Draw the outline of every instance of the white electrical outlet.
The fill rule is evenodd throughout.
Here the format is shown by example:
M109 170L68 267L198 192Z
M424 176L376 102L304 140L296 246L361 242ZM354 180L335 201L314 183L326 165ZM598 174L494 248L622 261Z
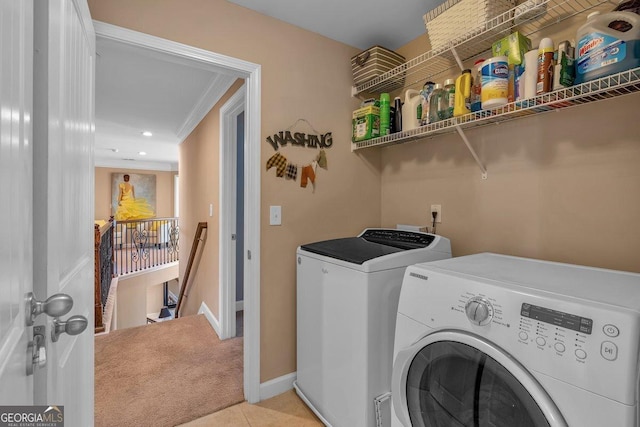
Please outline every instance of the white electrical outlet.
M282 212L281 210L281 206L270 206L270 225L281 225L281 216Z
M442 221L442 206L438 204L435 204L431 205L431 215L433 215L433 211L437 213L435 221L437 223L441 223ZM433 216L430 217L430 222L433 222Z

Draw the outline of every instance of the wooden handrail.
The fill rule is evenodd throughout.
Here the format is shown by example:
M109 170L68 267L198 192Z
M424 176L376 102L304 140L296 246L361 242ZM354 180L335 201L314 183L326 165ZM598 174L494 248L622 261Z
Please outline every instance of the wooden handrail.
M183 299L187 296L186 291L190 274L196 255L199 242L205 240L200 237L203 231L203 230L207 229L207 222L199 222L197 228L194 238L184 277L180 291L175 311L174 318L179 318L179 313Z

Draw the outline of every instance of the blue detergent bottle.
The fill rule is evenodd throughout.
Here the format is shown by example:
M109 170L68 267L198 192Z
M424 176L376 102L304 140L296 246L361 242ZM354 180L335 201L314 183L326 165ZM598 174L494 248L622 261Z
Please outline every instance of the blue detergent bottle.
M576 78L574 84L578 84L628 70L633 68L640 67L640 15L631 12L618 11L602 14L595 12L589 14L587 22L578 29L577 36L578 43L576 49Z

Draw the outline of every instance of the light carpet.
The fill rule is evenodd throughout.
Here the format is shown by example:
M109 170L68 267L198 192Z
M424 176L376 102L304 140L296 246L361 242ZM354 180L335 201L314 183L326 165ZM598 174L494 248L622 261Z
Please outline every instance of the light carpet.
M119 330L95 338L95 426L173 426L190 421L243 401L243 354L242 337L221 341L203 315L196 315L134 328Z

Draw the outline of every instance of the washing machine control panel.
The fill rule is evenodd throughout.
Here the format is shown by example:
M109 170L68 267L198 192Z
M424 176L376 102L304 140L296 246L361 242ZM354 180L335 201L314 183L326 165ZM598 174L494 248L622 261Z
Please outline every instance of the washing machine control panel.
M592 333L593 324L593 320L588 318L583 317L527 303L522 303L520 315L525 317L556 326L560 328L568 329L589 335Z
M391 229L366 229L359 237L371 242L384 244L404 249L426 248L430 246L437 236L431 234Z

